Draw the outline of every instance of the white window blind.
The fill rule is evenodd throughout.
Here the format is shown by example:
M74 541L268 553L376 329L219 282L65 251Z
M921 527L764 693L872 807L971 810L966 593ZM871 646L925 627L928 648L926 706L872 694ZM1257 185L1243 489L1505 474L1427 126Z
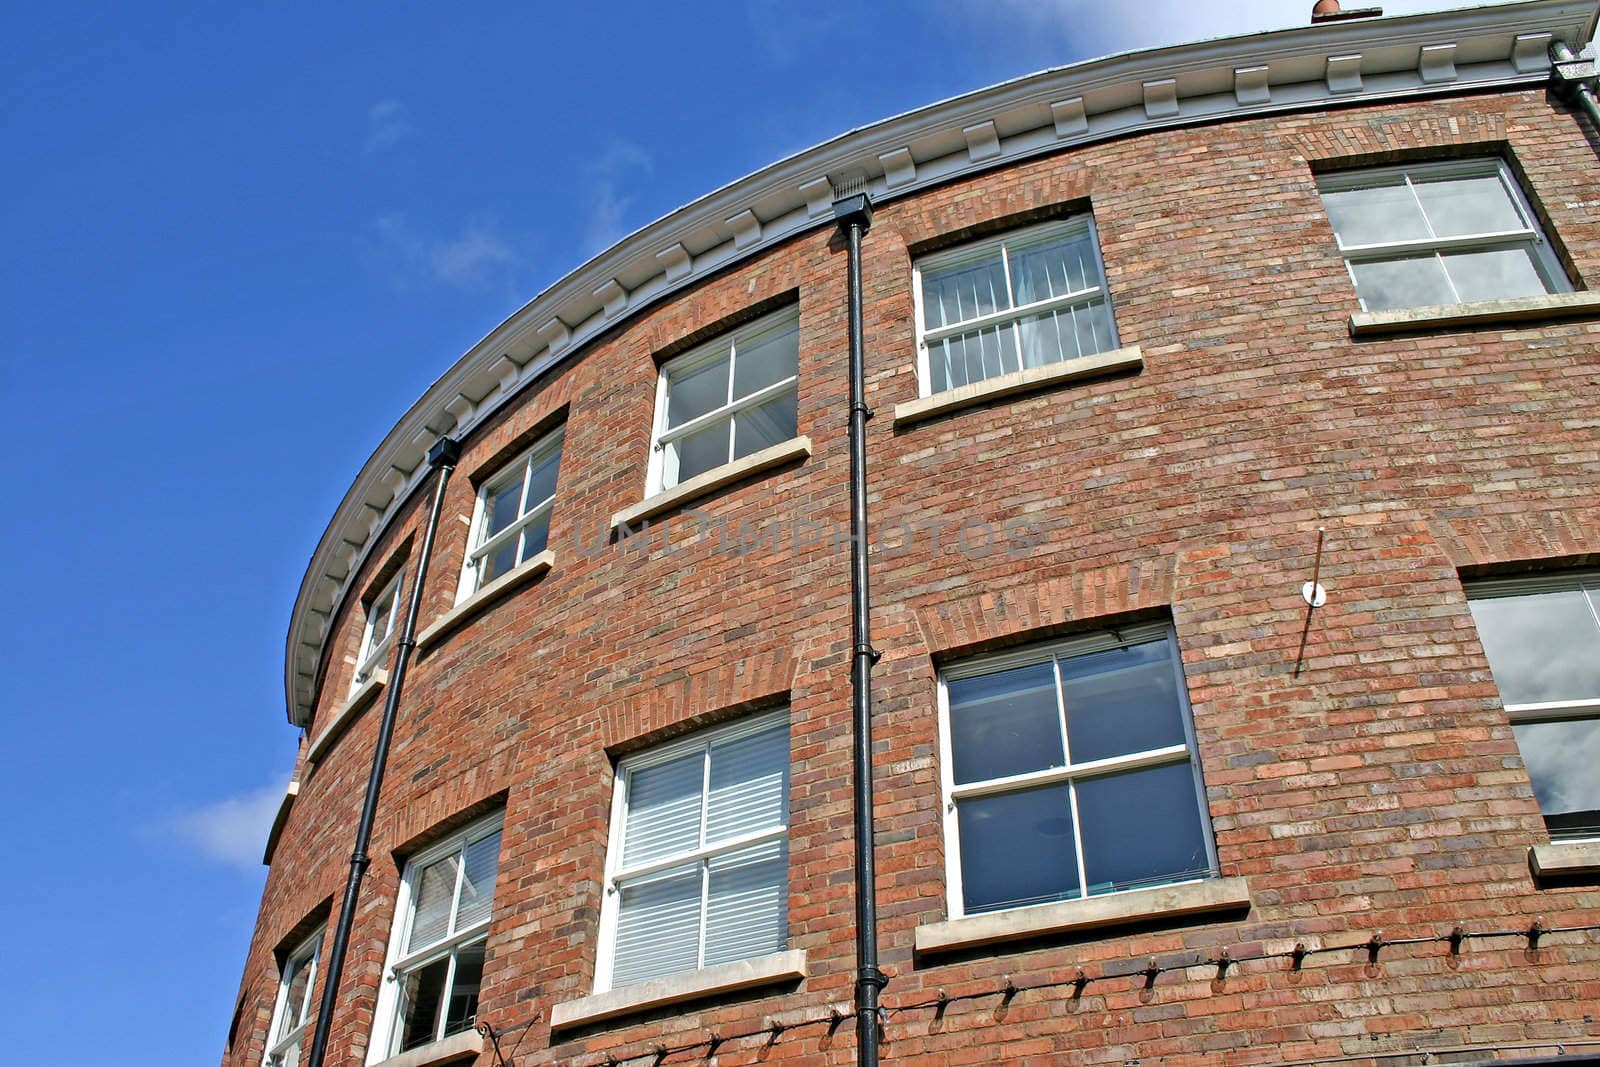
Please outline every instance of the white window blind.
M621 763L618 774L618 819L613 836L607 906L609 952L603 950L598 985L604 989L779 951L786 943L789 744L787 716L779 713L707 733Z
M915 265L914 289L918 315L920 377L925 396L1003 375L1107 351L1117 344L1094 226L1086 215L1069 220L1030 228L925 257Z

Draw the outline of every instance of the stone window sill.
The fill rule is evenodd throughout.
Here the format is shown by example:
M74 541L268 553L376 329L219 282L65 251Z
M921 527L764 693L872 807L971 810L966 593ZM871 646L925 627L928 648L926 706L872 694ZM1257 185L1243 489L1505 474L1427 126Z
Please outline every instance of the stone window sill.
M478 1055L483 1049L483 1036L473 1029L464 1031L378 1062L371 1067L432 1067L461 1060Z
M1464 327L1507 325L1600 314L1600 292L1573 292L1531 297L1358 313L1349 318L1349 333L1354 338L1377 337L1407 332Z
M911 424L962 409L987 403L1001 397L1046 389L1064 383L1143 368L1142 350L1135 345L1002 375L896 405L894 411L895 427Z
M1530 866L1536 878L1567 878L1600 876L1600 840L1581 841L1558 841L1532 846L1529 857Z
M915 950L920 954L981 947L1021 939L1146 921L1249 908L1250 900L1246 879L1233 877L1165 886L971 916L918 926L915 931Z
M318 762L359 715L375 700L387 683L388 671L375 670L370 678L355 691L343 707L338 710L309 746L306 758L309 764Z
M293 804L299 792L300 784L297 780L291 780L288 784L285 794L275 814L268 836L264 851L262 863L269 866Z
M802 435L698 475L617 512L612 516L610 526L614 530L651 518L692 500L761 472L812 455L812 446L809 436Z
M551 1030L562 1030L701 998L802 979L807 976L805 950L789 950L769 955L701 969L697 971L655 979L555 1005L551 1014Z
M554 560L553 550L547 548L483 587L440 617L417 636L416 646L419 656L431 648L483 610L545 574L552 568Z

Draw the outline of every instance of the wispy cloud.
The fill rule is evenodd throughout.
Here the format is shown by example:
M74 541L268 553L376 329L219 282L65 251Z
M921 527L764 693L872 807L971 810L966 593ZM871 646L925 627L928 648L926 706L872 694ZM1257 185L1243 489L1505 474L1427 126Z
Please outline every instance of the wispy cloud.
M401 289L441 283L466 290L508 281L510 274L523 262L492 216L469 217L454 234L443 236L421 229L403 215L393 213L374 220L363 242L376 267Z
M587 216L582 237L588 252L596 253L612 245L632 229L626 215L634 202L634 195L629 191L632 180L650 175L653 168L653 157L632 142L614 141L586 167L588 182L586 193Z
M174 814L170 817L169 828L173 836L208 860L252 873L260 868L263 849L276 811L283 798L283 787L279 785L245 791Z
M1153 0L1139 5L1105 4L1097 0L986 0L982 3L929 4L928 10L942 17L961 34L997 35L1047 48L1057 56L1052 62L1065 63L1118 51L1145 48L1310 24L1311 0L1238 0L1227 3L1197 3L1192 0ZM1408 14L1460 6L1459 0L1381 0L1385 15ZM1381 6L1374 0L1349 0L1347 7Z
M369 110L364 151L370 154L391 147L412 134L415 130L407 118L403 103L394 99L386 99L373 104Z

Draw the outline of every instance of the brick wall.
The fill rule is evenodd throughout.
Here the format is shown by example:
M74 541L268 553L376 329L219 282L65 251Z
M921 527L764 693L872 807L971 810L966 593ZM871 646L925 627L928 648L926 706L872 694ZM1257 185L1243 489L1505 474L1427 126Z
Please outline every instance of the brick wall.
M1345 326L1357 303L1314 186L1313 166L1453 153L1510 155L1581 283L1600 271L1595 151L1574 119L1538 89L1256 119L1131 137L1012 167L881 206L863 249L872 523L901 531L874 551L879 896L888 1006L985 994L889 1017L885 1058L920 1065L1002 1060L1283 1062L1404 1052L1600 1040L1600 941L1592 934L1469 940L1458 957L1442 941L1307 955L1302 966L1248 957L1448 932L1600 923L1595 888L1536 888L1525 855L1545 834L1458 578L1509 563L1600 560L1600 321L1463 329L1354 343ZM792 523L847 523L845 256L834 234L807 234L660 306L570 360L469 441L448 493L420 625L454 604L475 483L564 412L566 441L551 528L553 570L431 648L409 674L332 1040L332 1064L364 1059L404 856L484 808L504 803L505 827L480 1018L501 1026L542 1013L521 1038L515 1063L599 1062L847 1007L853 983L848 552L826 532L801 545ZM942 658L1148 614L1172 618L1179 638L1221 874L1247 878L1253 905L1244 917L1154 924L930 959L913 957L913 928L946 918L934 671ZM796 991L746 993L550 1037L550 1005L592 992L615 753L785 695L792 710L789 946L807 950L810 976ZM887 413L917 395L909 250L963 230L1073 202L1092 207L1121 343L1142 346L1140 373L1068 385L898 429ZM800 306L799 430L814 442L811 458L708 496L648 548L605 540L607 517L643 496L659 353L748 308L794 293ZM275 854L245 975L231 1065L260 1063L277 979L273 950L341 890L379 717L371 709L310 769ZM854 1023L723 1044L715 1062L852 1063ZM336 621L312 735L345 703L363 618L353 601ZM420 546L427 492L394 525L353 587L364 590L402 543ZM1298 656L1317 527L1327 528L1321 578L1329 593ZM1027 549L977 551L976 531L1027 530ZM740 556L728 550L741 524L779 534ZM999 997L999 986L1069 981L1080 967L1089 983ZM1220 978L1212 961L1223 948L1242 961ZM1152 985L1133 972L1154 956L1163 969Z

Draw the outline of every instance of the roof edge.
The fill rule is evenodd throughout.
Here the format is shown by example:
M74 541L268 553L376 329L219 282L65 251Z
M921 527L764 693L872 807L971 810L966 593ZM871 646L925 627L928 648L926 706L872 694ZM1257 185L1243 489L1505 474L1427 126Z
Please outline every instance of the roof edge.
M296 597L287 632L285 694L290 724L307 725L324 668L326 636L366 555L426 472L425 451L443 433L468 434L545 372L583 349L586 343L709 276L805 232L831 224L832 176L865 174L868 191L880 203L1021 160L1131 134L1291 110L1543 82L1549 75L1548 45L1558 40L1580 49L1593 38L1600 18L1600 0L1524 0L1434 13L1326 23L1122 53L1020 77L856 128L730 183L644 226L550 285L467 350L411 407L368 457L316 545Z

